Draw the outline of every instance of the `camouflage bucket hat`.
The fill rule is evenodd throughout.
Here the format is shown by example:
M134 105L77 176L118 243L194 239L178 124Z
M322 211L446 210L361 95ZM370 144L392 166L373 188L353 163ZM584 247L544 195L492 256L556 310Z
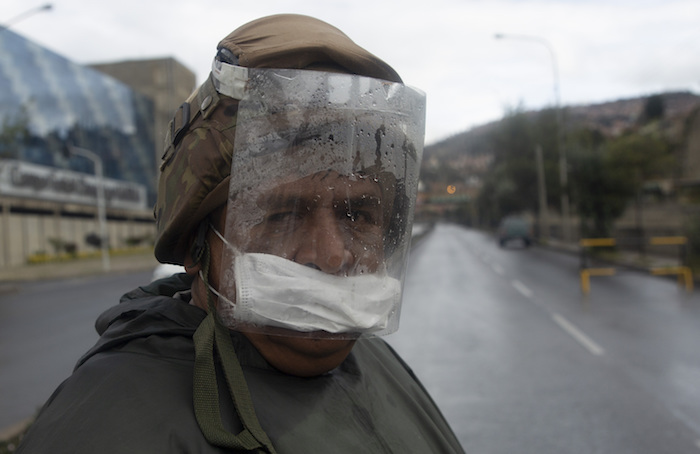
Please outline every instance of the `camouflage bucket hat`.
M154 255L160 262L183 264L191 238L198 225L213 211L227 201L236 127L238 100L218 93L211 75L177 111L167 132L156 205L154 210L157 232ZM253 21L235 30L219 43L217 58L232 64L252 68L309 69L354 74L401 83L399 75L387 64L357 45L338 29L324 22L307 16L295 15L275 15Z

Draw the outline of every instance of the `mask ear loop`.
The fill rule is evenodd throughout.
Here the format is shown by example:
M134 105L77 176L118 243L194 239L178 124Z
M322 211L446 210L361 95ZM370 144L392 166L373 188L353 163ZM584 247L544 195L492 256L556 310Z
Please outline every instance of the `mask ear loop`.
M228 330L221 323L216 315L216 308L208 280L210 261L210 249L204 233L199 256L196 260L201 260L202 268L200 275L207 289L207 304L209 312L196 331L193 337L195 350L193 401L197 422L206 440L213 445L237 451L242 450L261 453L276 454L271 442L261 426L255 413L250 394ZM225 429L221 418L215 361L217 352L226 380L231 398L243 428L237 435ZM203 223L204 227L200 226L196 242L202 231L206 232L209 223Z
M229 248L234 254L234 256L236 256L241 255L241 251L224 237L212 223L209 223L209 227L222 242L225 246Z

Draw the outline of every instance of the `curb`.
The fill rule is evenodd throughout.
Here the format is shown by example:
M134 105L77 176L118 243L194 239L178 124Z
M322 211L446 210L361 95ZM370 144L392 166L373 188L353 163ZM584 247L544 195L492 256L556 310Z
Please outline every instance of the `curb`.
M0 294L5 294L17 290L18 283L42 280L65 279L103 274L114 274L153 269L159 264L151 251L138 253L114 255L110 257L110 271L104 271L100 258L79 259L48 263L25 265L4 268L0 268Z

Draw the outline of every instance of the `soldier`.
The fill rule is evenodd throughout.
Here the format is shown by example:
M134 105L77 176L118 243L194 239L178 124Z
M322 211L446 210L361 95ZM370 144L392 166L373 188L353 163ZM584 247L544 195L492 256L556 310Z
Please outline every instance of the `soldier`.
M404 85L393 68L361 48L336 28L308 16L278 15L260 19L240 27L220 42L209 79L177 110L167 137L155 213L158 233L154 253L161 262L185 265L186 272L132 291L96 321L100 340L79 362L75 370L47 402L19 448L25 453L222 452L307 453L463 452L461 446L436 406L408 367L379 336L396 330L424 133L425 102L423 93Z

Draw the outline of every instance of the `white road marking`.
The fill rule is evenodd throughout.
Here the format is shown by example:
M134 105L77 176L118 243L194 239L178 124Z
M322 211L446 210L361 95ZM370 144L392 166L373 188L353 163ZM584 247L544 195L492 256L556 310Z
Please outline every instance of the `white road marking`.
M698 440L696 440L696 445L699 449L700 447L700 439Z
M552 317L557 324L592 354L596 356L600 356L604 354L604 350L597 344L576 327L563 317L557 314L552 314Z
M492 264L491 266L494 272L501 276L505 275L504 274L504 271L500 266L496 264Z
M513 287L517 290L524 296L527 298L532 298L533 294L533 292L526 286L521 282L518 280L513 280L511 283Z

